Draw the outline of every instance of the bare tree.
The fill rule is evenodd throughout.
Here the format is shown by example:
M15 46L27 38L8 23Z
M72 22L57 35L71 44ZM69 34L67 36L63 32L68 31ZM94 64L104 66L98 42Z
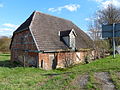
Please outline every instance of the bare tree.
M96 18L92 18L94 19L92 20L90 25L89 28L89 34L93 41L100 40L101 36L101 28L99 23L98 23Z
M93 42L95 53L94 57L95 56L94 58L97 59L95 58L100 58L101 54L100 55L101 49L100 48L101 46L99 45L103 45L100 43L102 43L101 38L101 29L100 25L97 20L99 20L97 18L93 18L89 27L89 34L92 39L94 43Z
M107 7L107 8L100 10L98 10L97 14L96 12L96 16L99 18L97 19L99 24L101 25L104 24L104 25L107 24L120 23L120 8L118 8L111 4L110 3Z
M73 65L74 63L73 57L72 57L70 53L66 54L65 53L65 57L63 61L64 67L68 67Z
M104 8L102 9L97 11L94 18L93 19L90 25L89 29L89 33L94 42L95 52L96 50L96 55L99 59L101 55L102 54L107 50L111 48L112 48L112 44L110 43L112 43L112 39L110 38L106 39L108 40L103 40L101 36L102 25L117 23L120 23L120 8L118 8L114 6L111 4L110 4L106 7L108 8ZM117 37L116 41L120 41L119 37L118 39Z
M91 34L91 36L93 40L97 40L101 39L101 26L103 25L116 23L120 23L120 8L117 8L111 4L110 3L107 7L107 8L102 9L98 10L93 18L93 19L90 25L89 30Z

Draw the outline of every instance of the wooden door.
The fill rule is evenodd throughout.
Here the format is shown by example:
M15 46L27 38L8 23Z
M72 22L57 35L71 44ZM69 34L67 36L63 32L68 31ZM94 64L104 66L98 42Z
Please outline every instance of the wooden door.
M57 62L56 58L54 54L50 54L52 55L49 55L50 65L51 69L56 69L57 63Z

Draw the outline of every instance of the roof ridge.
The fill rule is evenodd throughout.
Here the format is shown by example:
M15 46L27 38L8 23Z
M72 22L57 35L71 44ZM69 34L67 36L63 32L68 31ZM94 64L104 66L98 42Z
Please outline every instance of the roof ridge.
M36 11L33 12L30 17L32 16L32 18L29 27L31 26L33 20L34 22L35 14L36 14ZM33 16L32 15L33 15Z
M34 41L37 48L39 51L38 43L37 43L34 35L31 29L32 21L33 23L36 13L36 11L35 11L30 15L33 15L29 26L29 31L30 31Z
M40 12L41 11L33 11L36 13L42 14L53 17L64 20L71 22L73 21L66 19L65 19L61 17L59 17L52 15Z

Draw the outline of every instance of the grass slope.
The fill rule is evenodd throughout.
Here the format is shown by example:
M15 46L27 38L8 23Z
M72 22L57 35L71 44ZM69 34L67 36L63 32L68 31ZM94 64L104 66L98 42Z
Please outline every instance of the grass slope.
M120 73L118 74L116 73L120 72L120 56L118 55L117 54L116 59L113 59L112 56L110 56L106 58L94 61L89 64L84 64L76 65L76 66L64 69L51 70L47 71L36 68L29 67L23 68L25 67L18 67L14 64L9 62L10 56L9 54L1 54L0 57L0 90L37 90L52 90L50 89L55 90L71 90L76 89L74 90L79 90L79 88L77 85L73 85L74 81L79 75L83 75L86 74L90 77L85 87L88 90L92 90L97 89L99 90L96 84L96 81L94 77L94 73L99 72L109 72L111 79L115 85L116 87L116 89L120 89L120 79L119 75Z

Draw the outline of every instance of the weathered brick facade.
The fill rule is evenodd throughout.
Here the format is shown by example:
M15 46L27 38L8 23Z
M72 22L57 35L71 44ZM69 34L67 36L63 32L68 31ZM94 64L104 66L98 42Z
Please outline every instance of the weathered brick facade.
M19 61L26 66L37 66L38 54L39 53L31 52L37 50L35 43L31 34L29 30L25 30L25 31L18 33L15 34L13 39L11 40L13 40L11 44L11 60L14 61Z
M45 14L38 12L33 12L29 18L22 24L18 27L16 31L14 31L10 47L11 51L11 61L16 61L21 63L22 65L27 66L33 66L41 68L48 70L49 69L62 68L67 67L71 65L77 64L81 62L84 62L86 56L88 55L90 56L91 55L91 51L90 50L92 47L92 41L86 33L85 33L81 30L74 24L71 21L60 18L53 16Z
M85 58L85 56L89 53L90 56L91 52L89 51L81 51L77 52L73 51L69 52L68 51L60 52L55 52L49 53L51 52L46 53L42 52L35 52L37 51L37 47L36 46L33 38L32 35L29 30L25 30L21 32L15 34L13 39L11 40L13 40L11 44L11 60L14 61L20 62L22 65L27 66L33 66L45 69L46 70L48 70L58 68L62 68L66 67L70 65L78 64L79 63L84 62Z
M49 53L51 52L46 53L42 52L35 52L37 51L37 47L36 46L33 38L29 30L24 30L26 31L20 32L15 34L13 39L11 40L13 40L11 44L11 60L14 61L20 62L22 65L27 66L33 66L45 69L46 70L48 70L58 68L63 68L68 66L71 65L77 64L81 62L84 62L85 56L87 55L88 51L81 51L77 52L73 51L69 52L68 51L60 52L53 52Z
M82 51L80 52L64 52L50 53L39 53L39 67L47 70L49 69L62 68L66 67L70 65L72 65L84 62L85 58L85 57L88 53L88 51L83 51L85 52ZM89 52L90 54L90 51Z

